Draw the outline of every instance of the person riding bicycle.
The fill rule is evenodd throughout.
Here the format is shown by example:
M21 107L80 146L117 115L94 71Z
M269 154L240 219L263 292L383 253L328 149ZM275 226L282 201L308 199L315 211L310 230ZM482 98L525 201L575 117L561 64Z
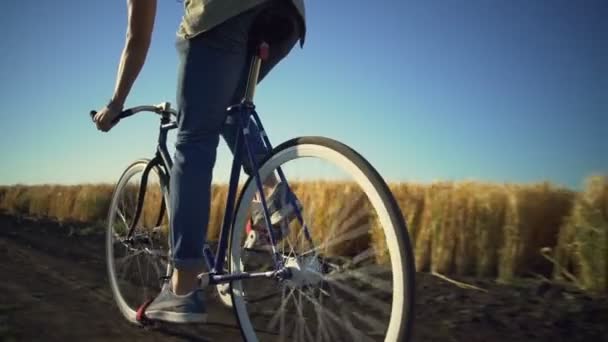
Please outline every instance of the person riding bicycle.
M303 0L185 0L184 14L177 33L177 50L180 58L177 87L178 114L177 119L178 129L175 147L174 163L171 172L170 193L172 240L172 259L174 270L170 280L166 282L158 296L146 307L145 316L151 319L180 323L205 322L206 308L197 276L202 272L205 265L203 251L209 219L212 175L220 134L232 150L237 132L224 124L227 107L240 101L244 93L252 47L259 39L270 40L270 56L261 64L260 81L281 60L286 57L298 40L303 45L305 33L305 14ZM113 126L113 121L120 113L132 86L144 64L151 39L156 12L157 0L127 0L128 22L125 46L119 64L116 83L112 99L93 117L98 129L107 133ZM292 211L282 208L288 196L286 187L272 179L265 184L271 191L267 198L273 225L281 219L292 215ZM252 146L256 158L260 160L268 152L259 138ZM264 231L263 214L252 212L253 229ZM244 159L245 171L249 172L250 168ZM254 130L249 136L260 137Z

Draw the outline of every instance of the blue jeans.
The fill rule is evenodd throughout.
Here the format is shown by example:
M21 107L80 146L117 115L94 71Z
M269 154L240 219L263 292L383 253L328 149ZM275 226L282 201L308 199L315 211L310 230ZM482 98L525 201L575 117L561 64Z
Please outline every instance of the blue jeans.
M173 166L171 173L170 192L172 239L172 257L176 269L200 269L205 265L203 251L209 219L212 175L220 135L222 135L234 154L235 126L224 125L227 107L240 101L243 97L250 64L248 41L251 25L260 8L256 8L241 14L208 31L188 39L177 39L177 48L180 59L177 88L178 115L177 120L178 127ZM298 38L297 31L279 44L270 45L270 58L263 62L260 75L260 80L282 59L289 53ZM267 152L260 141L254 141L252 146L255 155L262 156ZM259 137L256 131L252 131L250 136Z

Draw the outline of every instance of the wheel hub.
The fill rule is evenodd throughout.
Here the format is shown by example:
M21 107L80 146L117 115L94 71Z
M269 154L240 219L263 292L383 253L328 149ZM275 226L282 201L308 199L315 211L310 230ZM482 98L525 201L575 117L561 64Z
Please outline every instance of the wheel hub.
M290 278L286 280L287 284L294 287L300 287L316 285L322 281L322 267L317 257L313 255L302 257L285 257L285 266L290 272Z

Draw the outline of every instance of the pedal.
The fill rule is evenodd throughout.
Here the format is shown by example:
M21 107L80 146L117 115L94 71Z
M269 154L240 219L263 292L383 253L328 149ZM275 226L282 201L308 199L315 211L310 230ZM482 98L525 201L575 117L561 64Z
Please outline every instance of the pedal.
M153 299L149 299L137 309L136 316L136 321L141 324L144 325L149 325L151 321L151 320L146 317L145 315L145 311L150 304L152 303Z

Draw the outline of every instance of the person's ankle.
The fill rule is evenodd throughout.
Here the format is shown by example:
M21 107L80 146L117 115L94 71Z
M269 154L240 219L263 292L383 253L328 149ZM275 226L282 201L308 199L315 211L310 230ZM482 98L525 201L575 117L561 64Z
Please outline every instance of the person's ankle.
M171 288L173 293L177 295L185 295L192 292L198 288L198 277L197 279L198 271L179 271L176 269L173 274Z
M176 295L181 296L186 295L190 293L196 289L196 287L192 288L185 289L185 290L182 288L173 287L172 292Z

